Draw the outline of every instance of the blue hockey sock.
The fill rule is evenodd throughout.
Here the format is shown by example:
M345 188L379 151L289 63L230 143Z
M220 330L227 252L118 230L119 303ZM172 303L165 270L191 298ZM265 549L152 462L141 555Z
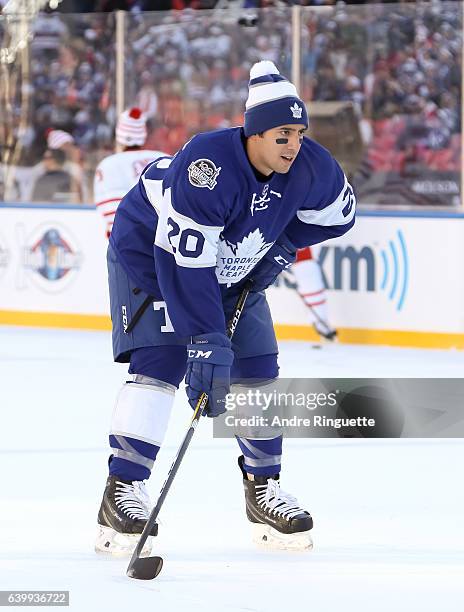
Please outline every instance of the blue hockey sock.
M272 439L253 439L236 436L239 445L244 457L244 468L246 472L257 476L271 476L280 473L281 467L282 443L282 435Z
M145 480L149 478L155 460L160 447L149 443L126 436L118 435L109 435L109 441L112 452L112 457L110 461L109 470L110 475L116 475L125 480Z

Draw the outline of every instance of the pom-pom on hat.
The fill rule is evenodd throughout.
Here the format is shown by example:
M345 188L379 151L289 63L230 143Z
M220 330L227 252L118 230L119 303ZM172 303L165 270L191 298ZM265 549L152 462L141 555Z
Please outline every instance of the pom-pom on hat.
M119 117L116 127L116 140L118 144L125 146L143 146L147 138L146 121L142 111L138 108L134 107L124 111Z
M265 60L254 64L250 70L249 95L246 104L244 131L246 137L283 125L292 124L302 124L308 127L308 118L305 106L300 98L294 85L281 75L273 62Z
M57 130L51 129L46 132L47 142L47 147L52 150L60 149L64 145L70 143L74 143L74 139L69 133L62 130Z

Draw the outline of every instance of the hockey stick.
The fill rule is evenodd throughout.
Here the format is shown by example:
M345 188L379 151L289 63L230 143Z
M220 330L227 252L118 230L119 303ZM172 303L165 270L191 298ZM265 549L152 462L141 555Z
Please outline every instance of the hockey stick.
M330 330L328 334L323 334L319 332L315 324L313 322L313 326L318 334L328 340L333 341L337 336L337 331L331 328L326 321L323 320L316 311L316 309L311 305L307 303L303 296L298 289L298 284L296 281L296 287L294 288L297 293L306 307L311 313L316 322ZM292 275L294 278L296 277Z
M329 334L324 334L320 332L313 322L313 327L318 335L321 336L327 340L332 341L337 337L337 331L329 326L328 323L321 318L316 311L314 307L307 303L304 298L299 292L297 288L296 291L306 307L308 308L314 318L316 322L325 327L329 330Z
M188 447L197 425L208 403L208 394L202 393L197 403L187 432L181 444L163 485L157 502L150 515L134 551L126 572L128 577L143 580L149 580L155 578L161 570L163 565L163 559L158 556L141 558L140 555L147 539L155 524L161 508ZM250 280L245 286L238 299L232 316L227 327L227 337L232 338L246 302L251 286Z
M298 283L294 274L290 267L290 270L286 270L282 273L284 276L284 282L286 282L288 287L296 291L296 292L301 299L306 308L309 310L316 322L330 330L328 334L322 334L317 328L315 323L313 323L313 327L318 335L332 342L337 336L337 331L331 328L326 321L323 320L316 311L316 309L311 305L307 303L303 296L300 292L298 288Z

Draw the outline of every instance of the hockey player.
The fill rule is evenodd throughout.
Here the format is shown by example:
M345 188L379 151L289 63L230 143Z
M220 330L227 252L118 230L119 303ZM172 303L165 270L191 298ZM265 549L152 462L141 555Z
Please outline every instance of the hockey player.
M111 421L109 475L98 516L97 551L120 553L133 546L148 517L149 505L143 482L149 477L166 431L176 389L185 376L188 400L193 407L204 390L209 396L207 415L213 418L224 412L230 377L236 382L254 379L271 383L278 377L278 347L264 290L294 261L296 249L344 234L354 225L355 196L342 170L326 149L303 135L309 124L306 109L294 86L280 74L272 61L262 61L252 66L244 126L195 135L173 158L159 158L144 171L138 183L121 201L109 241L108 262L115 361L128 363L132 379L121 388ZM312 517L295 499L280 488L282 434L272 436L236 436L242 453L239 463L245 491L246 515L256 528L260 542L280 547L310 548ZM251 277L253 285L232 342L225 335L225 326L244 282Z
M147 136L146 121L140 109L134 107L124 111L118 118L116 129L116 143L123 148L122 152L116 153L105 158L97 166L94 179L94 196L97 208L105 220L107 238L110 235L114 220L115 213L121 199L136 183L145 166L156 158L167 155L161 151L143 149Z
M306 247L298 250L296 260L292 266L291 271L297 284L296 289L298 293L303 300L307 307L309 316L315 330L320 336L328 340L334 340L337 334L336 330L331 327L328 316L327 298L320 265L313 257L312 251L310 247Z

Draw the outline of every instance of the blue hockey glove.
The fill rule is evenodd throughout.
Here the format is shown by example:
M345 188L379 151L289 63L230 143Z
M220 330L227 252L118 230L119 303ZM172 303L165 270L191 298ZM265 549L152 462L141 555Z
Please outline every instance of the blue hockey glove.
M226 396L229 392L230 382L230 368L234 359L234 355L231 349L231 342L224 334L216 332L192 337L192 343L187 346L187 368L185 380L187 387L187 394L191 407L195 408L202 391L208 394L209 400L206 415L212 418L226 412L225 401Z
M284 243L279 241L272 246L256 267L250 274L250 279L254 282L251 291L256 292L262 291L273 284L279 274L285 269L289 268L296 258L296 251L288 240Z

